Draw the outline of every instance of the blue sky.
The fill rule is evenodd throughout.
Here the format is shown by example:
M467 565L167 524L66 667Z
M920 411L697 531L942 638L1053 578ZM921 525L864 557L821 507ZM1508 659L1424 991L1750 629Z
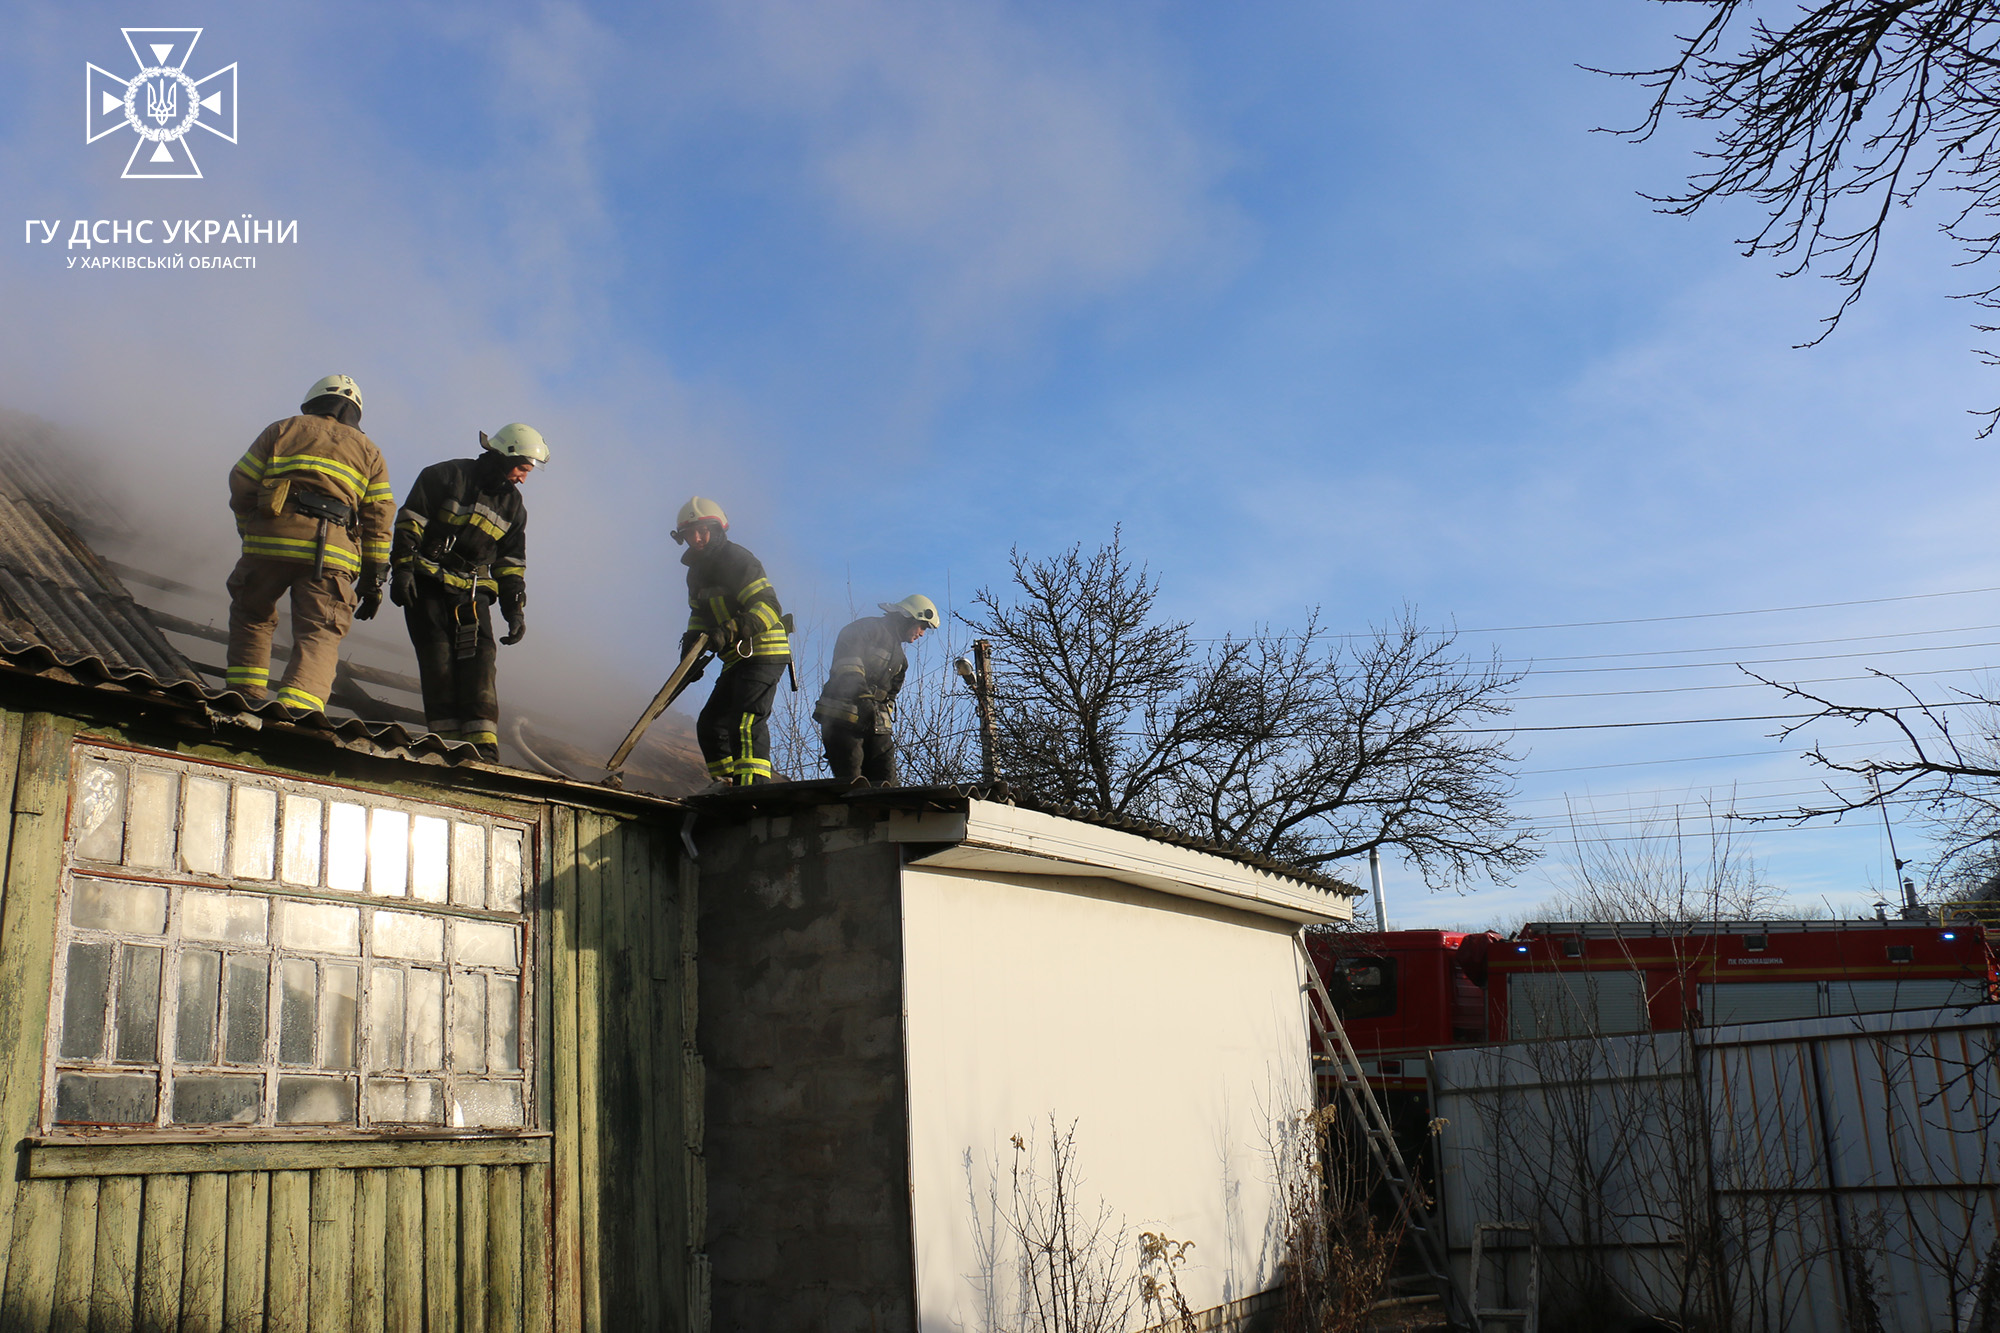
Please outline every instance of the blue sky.
M1590 130L1639 116L1638 90L1580 70L1658 60L1676 13L1641 1L1267 5L733 1L666 5L13 5L1 54L0 181L11 219L296 217L299 244L261 249L255 273L81 273L66 246L9 242L0 266L0 405L57 422L107 463L188 578L219 582L232 557L220 478L242 445L329 369L355 374L397 483L509 419L539 425L558 457L531 485L534 633L502 666L512 694L624 718L649 695L678 627L671 511L692 491L716 496L809 623L915 589L957 597L1004 576L1006 556L1124 535L1203 634L1298 624L1311 606L1348 631L1411 606L1543 670L1899 650L1771 668L1800 678L1976 668L1992 659L1994 593L1748 616L1513 630L1954 592L2000 585L1990 534L1995 468L1967 410L2000 399L1927 216L1904 216L1870 295L1827 345L1798 352L1835 292L1736 253L1747 211L1665 219L1637 195L1678 182L1698 141L1677 128L1641 147ZM1623 811L1753 796L1767 806L1811 784L1795 755L1758 723L1522 733L1524 814L1595 805L1601 836L1630 836ZM76 125L84 62L127 73L120 25L203 25L192 73L240 62L241 143L199 142L203 181L120 181L129 135L86 147ZM1603 690L1735 685L1730 668L1529 678L1518 710L1527 726L1787 712L1760 688L1603 697ZM1745 835L1769 876L1804 901L1854 909L1888 880L1878 825ZM1559 854L1511 887L1429 896L1394 866L1395 917L1409 925L1518 919L1563 879ZM1973 676L1921 676L1939 692Z

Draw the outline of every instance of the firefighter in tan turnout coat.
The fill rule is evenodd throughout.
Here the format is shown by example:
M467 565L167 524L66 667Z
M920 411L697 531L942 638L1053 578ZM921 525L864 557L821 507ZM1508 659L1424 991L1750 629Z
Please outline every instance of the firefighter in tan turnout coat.
M255 702L267 698L271 644L281 599L289 593L292 615L293 653L276 693L278 703L302 710L323 711L332 686L340 642L355 618L370 619L380 607L389 556L395 502L383 456L359 426L363 399L351 377L332 374L312 385L298 414L267 426L229 473L230 503L242 541L241 556L226 585L231 598L226 679L229 687Z

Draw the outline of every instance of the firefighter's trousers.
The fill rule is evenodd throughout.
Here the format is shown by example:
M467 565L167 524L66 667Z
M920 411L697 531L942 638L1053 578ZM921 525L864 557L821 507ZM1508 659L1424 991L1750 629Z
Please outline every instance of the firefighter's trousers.
M427 729L445 739L467 741L479 746L497 747L496 639L493 632L490 597L471 599L463 592L453 592L434 580L419 577L416 595L403 610L417 660ZM460 615L476 616L477 634L471 657L460 658L455 655Z
M352 624L357 596L351 576L329 571L315 579L312 563L247 555L240 558L226 585L231 598L226 678L228 687L257 702L265 698L269 689L271 645L278 618L278 602L290 593L293 651L276 693L277 702L296 708L323 712L333 684L340 642Z
M837 722L824 722L822 726L822 738L829 770L835 779L852 782L860 777L877 786L895 785L898 781L896 750L893 733L875 731L872 725L853 725Z
M786 659L749 658L727 666L719 676L710 697L697 719L697 735L711 779L743 785L771 781L768 721L779 682L786 676Z

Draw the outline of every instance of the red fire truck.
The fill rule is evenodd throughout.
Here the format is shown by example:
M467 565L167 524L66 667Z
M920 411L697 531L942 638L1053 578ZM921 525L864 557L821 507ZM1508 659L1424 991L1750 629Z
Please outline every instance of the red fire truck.
M1991 936L1976 922L1860 920L1671 923L1533 923L1513 937L1432 931L1309 932L1307 945L1373 1083L1386 1091L1420 1091L1425 1085L1424 1055L1435 1047L1595 1033L1608 1034L2000 1001L2000 977Z

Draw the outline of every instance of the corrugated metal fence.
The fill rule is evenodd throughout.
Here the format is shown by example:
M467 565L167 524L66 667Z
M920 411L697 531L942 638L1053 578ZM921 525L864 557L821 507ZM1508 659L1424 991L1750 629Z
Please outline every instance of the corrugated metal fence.
M1543 1291L1553 1314L1566 1305L1608 1320L1620 1311L1729 1330L1879 1330L1932 1333L1957 1327L1957 1313L1995 1237L2000 1184L2000 1005L1742 1025L1678 1033L1542 1041L1437 1052L1431 1066L1441 1192L1452 1254L1464 1264L1479 1221L1532 1222L1542 1243ZM1524 1251L1490 1260L1480 1286L1524 1285Z

